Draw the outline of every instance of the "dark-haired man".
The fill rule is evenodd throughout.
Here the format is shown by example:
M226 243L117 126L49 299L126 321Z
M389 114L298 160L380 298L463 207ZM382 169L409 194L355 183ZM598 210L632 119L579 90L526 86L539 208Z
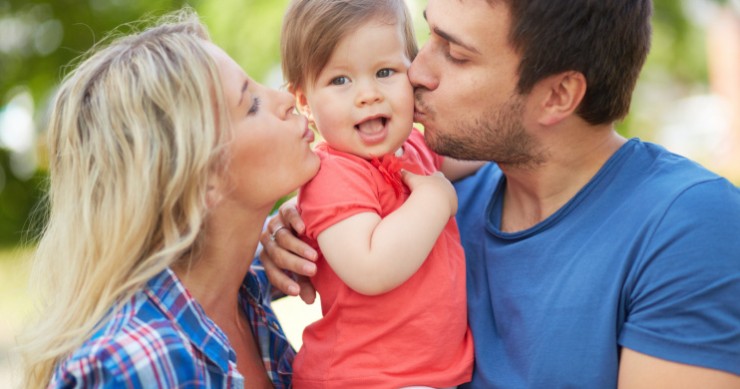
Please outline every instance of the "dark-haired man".
M467 259L469 320L477 350L473 381L467 386L475 388L671 388L688 387L739 388L740 380L740 191L726 180L654 144L621 137L613 124L627 114L634 85L649 49L651 4L649 0L429 0L425 15L432 34L410 67L409 76L416 89L416 120L424 125L426 142L438 153L461 159L493 161L475 175L456 183L459 199L458 221ZM265 264L296 270L307 263L263 240L275 261ZM283 233L279 243L296 253L304 249ZM273 271L275 283L285 289L294 284ZM290 209L282 217L300 230Z

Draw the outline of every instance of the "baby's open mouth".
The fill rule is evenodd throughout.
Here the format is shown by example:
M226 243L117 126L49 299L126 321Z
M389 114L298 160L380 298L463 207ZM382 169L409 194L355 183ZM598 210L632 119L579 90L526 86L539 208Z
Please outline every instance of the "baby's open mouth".
M379 117L364 121L356 125L355 124L355 129L363 133L371 134L376 133L384 129L388 119L384 117Z

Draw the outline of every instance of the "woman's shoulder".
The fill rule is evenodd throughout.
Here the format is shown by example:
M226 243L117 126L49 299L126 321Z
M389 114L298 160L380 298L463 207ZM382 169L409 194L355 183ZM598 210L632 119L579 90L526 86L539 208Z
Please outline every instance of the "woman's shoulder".
M59 366L52 381L80 384L84 382L87 387L90 382L113 386L139 382L155 382L170 384L178 382L176 376L191 376L186 370L191 370L196 353L191 344L171 320L147 300L139 301L135 296L132 300L118 308L105 322L103 326L64 361ZM175 368L176 374L170 372ZM171 377L163 377L164 373Z
M188 339L171 319L155 304L150 299L136 295L113 314L105 325L97 332L83 346L89 354L99 354L106 357L110 354L116 353L123 354L134 354L143 352L149 355L168 353L172 350L181 350L189 346Z

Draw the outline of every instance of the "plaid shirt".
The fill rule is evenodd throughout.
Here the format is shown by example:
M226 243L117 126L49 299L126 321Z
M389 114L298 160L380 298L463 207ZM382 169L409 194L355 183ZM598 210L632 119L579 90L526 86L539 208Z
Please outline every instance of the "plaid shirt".
M245 378L236 370L236 355L223 332L211 321L172 271L167 269L148 282L144 288L107 319L103 327L58 366L49 386L53 388L93 387L103 388L241 388L250 386L249 376ZM256 336L266 370L276 389L291 387L292 363L295 353L285 337L270 306L270 287L261 264L256 263L245 278L240 291L240 303Z

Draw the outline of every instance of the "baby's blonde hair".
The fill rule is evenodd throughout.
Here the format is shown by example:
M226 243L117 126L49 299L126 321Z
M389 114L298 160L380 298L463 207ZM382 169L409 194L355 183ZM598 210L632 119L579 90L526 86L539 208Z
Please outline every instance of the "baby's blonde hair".
M283 74L289 90L304 89L318 77L321 71L328 62L336 46L342 38L367 22L377 18L387 23L400 25L405 40L406 54L411 62L418 52L411 16L404 0L291 0L283 20L281 39L281 53ZM356 50L364 50L359 46Z
M116 39L106 47L96 50L65 78L54 101L48 131L50 170L48 221L34 258L32 286L42 291L38 322L21 337L21 351L25 360L24 387L34 388L47 386L55 366L88 338L113 307L126 301L150 279L178 260L187 260L196 256L206 213L205 196L209 174L224 163L224 144L228 135L228 123L217 118L227 118L218 68L205 46L209 35L192 10L186 9L162 17L156 25L140 33Z

